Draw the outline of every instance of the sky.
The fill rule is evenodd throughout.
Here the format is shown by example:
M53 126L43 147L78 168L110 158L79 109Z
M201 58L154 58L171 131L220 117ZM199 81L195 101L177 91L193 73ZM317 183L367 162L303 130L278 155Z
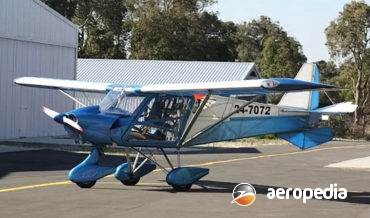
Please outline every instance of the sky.
M287 32L289 36L294 37L302 45L303 51L307 58L307 62L314 62L322 60L328 61L330 58L326 44L325 28L329 26L330 22L338 18L339 12L343 11L343 6L352 0L218 0L218 2L207 9L211 11L218 12L219 19L223 21L232 21L239 24L250 21L254 19L258 20L261 15L270 17L273 22L279 22L279 25ZM365 0L366 4L370 5L370 0Z

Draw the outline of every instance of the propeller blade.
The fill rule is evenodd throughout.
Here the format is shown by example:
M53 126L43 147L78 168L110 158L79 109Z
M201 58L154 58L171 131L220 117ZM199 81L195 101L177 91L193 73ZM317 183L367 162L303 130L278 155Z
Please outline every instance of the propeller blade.
M59 113L50 109L45 106L42 106L42 109L45 114L54 119L58 114L59 116Z
M45 114L52 118L57 122L60 123L67 124L72 127L81 132L83 132L83 129L77 122L70 119L64 114L59 113L46 107L47 106L42 106L42 109Z
M65 116L63 118L63 123L67 124L71 126L77 130L81 132L83 132L83 128L76 122L70 119Z

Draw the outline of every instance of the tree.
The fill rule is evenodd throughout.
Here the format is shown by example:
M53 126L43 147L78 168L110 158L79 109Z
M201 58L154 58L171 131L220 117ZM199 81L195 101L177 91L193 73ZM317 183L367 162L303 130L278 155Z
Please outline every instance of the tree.
M129 32L124 22L127 10L124 1L108 0L79 0L77 6L75 16L72 21L79 25L79 57L88 58L111 58L115 59L119 58L122 59L126 58L126 41L128 33Z
M77 0L63 0L65 1L57 0L40 0L42 1L47 5L52 8L59 13L68 19L71 20L75 14L75 12L77 4Z
M287 77L294 78L303 64L307 60L305 56L302 51L300 43L295 40L291 37L288 37L284 32L279 36L268 36L264 44L264 47L257 60L256 61L258 65L263 73L264 77Z
M245 23L238 26L237 39L238 45L237 47L238 57L240 61L246 61L255 62L260 67L263 77L294 77L302 65L307 60L302 50L300 43L293 38L288 36L286 32L277 23L273 23L269 17L261 16L259 20L253 20L249 23Z
M316 63L320 70L320 82L326 84L330 84L335 85L339 87L345 87L342 82L343 81L341 76L340 71L336 65L333 61L329 61L327 62L323 60L317 62ZM334 103L338 103L343 101L346 92L344 91L342 92L321 92L320 95L320 107L324 107L330 105Z
M204 8L214 2L213 0L193 0L189 1L179 0L141 0L137 1L129 1L130 23L131 30L130 45L131 59L138 59L177 60L216 61L235 61L235 53L231 51L229 46L233 46L233 41L229 38L236 29L230 24L222 23L218 18L216 14L204 11Z
M258 21L253 19L250 23L245 22L242 24L237 26L237 32L236 36L238 45L237 49L239 61L246 62L251 62L257 60L264 47L264 43L268 36L281 34L279 33L283 30L279 27L278 23L273 23L270 18L265 16L261 16Z
M237 41L236 37L237 31L237 26L232 22L222 22L221 25L221 35L220 40L223 46L227 47L221 51L225 53L224 54L225 58L221 58L221 60L228 61L236 61L238 58L237 49Z
M332 58L339 58L345 61L343 71L341 71L350 85L353 93L353 98L358 106L358 108L355 112L354 124L360 125L360 120L364 121L363 112L369 98L369 88L368 86L370 77L369 64L369 48L370 36L369 32L370 28L370 7L362 1L360 2L353 1L350 3L345 5L342 12L341 11L337 19L333 20L325 30L327 41L326 45L328 46L330 54Z

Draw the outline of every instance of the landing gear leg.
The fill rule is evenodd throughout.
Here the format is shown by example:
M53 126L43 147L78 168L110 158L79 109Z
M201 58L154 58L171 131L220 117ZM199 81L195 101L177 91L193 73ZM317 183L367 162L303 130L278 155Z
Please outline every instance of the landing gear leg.
M132 162L129 148L126 148L126 157L127 163L122 164L116 168L115 177L119 180L120 180L122 184L129 186L133 186L137 184L140 180L140 178L149 173L153 171L156 167L156 165L152 163L148 163L148 160L150 160L150 157L146 157L141 163L139 162L140 154L140 148L137 153L134 162Z

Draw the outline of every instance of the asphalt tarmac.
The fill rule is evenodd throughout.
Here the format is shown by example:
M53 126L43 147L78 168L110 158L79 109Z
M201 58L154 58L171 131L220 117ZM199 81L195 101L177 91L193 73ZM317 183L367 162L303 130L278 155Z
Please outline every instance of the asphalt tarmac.
M188 192L175 192L165 181L165 175L160 169L142 178L136 186L124 186L112 176L102 179L92 189L82 189L68 181L68 171L85 158L87 154L44 149L38 150L8 150L0 154L0 217L136 217L262 217L370 217L370 143L334 141L306 151L301 151L291 145L267 145L239 148L197 149L186 152L181 156L182 165L192 165L209 168L211 173L202 179ZM344 199L308 199L306 203L290 194L288 199L268 199L269 188L302 189L329 188L330 184L337 184L336 188L345 188L348 196ZM232 191L238 183L248 183L254 186L257 194L254 202L248 206L240 206L233 202ZM124 161L123 156L106 155L104 165L117 165ZM176 162L176 155L170 154L170 158ZM163 161L161 156L157 156L158 161Z

